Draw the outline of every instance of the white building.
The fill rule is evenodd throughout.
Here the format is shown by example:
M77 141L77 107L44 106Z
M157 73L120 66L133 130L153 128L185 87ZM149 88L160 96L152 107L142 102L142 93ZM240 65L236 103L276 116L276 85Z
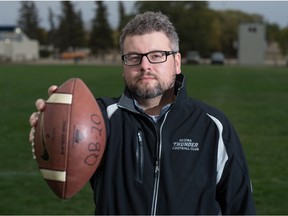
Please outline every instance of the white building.
M265 32L265 24L249 23L247 24L242 24L239 26L238 39L238 60L240 65L260 65L264 64L265 58L266 45Z
M21 29L14 26L0 26L0 61L11 61L15 62L20 61L28 61L35 60L39 59L39 44L37 40L32 40L27 37L27 35L22 32Z

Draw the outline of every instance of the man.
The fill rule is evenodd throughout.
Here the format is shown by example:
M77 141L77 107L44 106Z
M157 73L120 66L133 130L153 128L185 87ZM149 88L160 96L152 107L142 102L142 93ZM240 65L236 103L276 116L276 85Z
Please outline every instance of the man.
M121 97L115 99L103 98L97 99L105 119L108 135L105 155L99 168L91 179L91 183L94 193L97 214L220 214L256 214L255 210L248 171L243 151L236 132L225 116L219 111L186 95L185 79L181 72L181 56L179 52L179 39L174 27L167 17L161 13L147 12L138 15L129 22L123 30L120 37L120 42L123 64L123 76L126 87ZM38 100L36 104L38 110L43 110L45 106L44 100ZM37 117L35 112L30 118L31 127L37 124ZM50 93L54 91L56 86L49 88ZM34 133L30 132L30 142L33 138Z

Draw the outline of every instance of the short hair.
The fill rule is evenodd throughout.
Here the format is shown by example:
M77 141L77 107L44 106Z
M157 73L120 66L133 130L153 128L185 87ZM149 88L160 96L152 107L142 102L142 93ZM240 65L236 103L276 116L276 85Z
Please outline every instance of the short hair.
M122 54L124 54L123 45L124 47L124 42L127 36L140 35L141 35L155 31L162 32L167 36L170 41L171 49L174 51L179 51L179 38L176 29L172 23L167 16L160 12L154 12L148 11L144 13L136 15L134 18L130 19L128 23L126 25L121 31L119 43L120 43L120 50Z

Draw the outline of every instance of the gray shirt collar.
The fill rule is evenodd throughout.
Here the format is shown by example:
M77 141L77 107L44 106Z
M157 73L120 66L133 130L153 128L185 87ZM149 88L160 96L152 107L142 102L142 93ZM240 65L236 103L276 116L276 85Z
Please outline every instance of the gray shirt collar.
M173 103L172 103L165 105L161 110L159 115L148 115L156 124L160 118L161 120L161 118L169 109ZM142 113L146 113L144 111L137 101L134 98L133 102L134 100L135 109L136 109Z

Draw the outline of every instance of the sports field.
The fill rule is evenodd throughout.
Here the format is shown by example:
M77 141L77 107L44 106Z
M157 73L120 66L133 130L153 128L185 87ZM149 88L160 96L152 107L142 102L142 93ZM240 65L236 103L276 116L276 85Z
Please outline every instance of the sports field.
M241 138L247 158L254 189L254 195L258 214L288 214L288 171L287 167L288 159L288 67L267 67L209 66L183 66L182 71L187 77L188 94L223 110L233 123ZM120 66L46 65L0 65L0 150L1 154L0 161L0 214L94 214L93 195L88 183L82 191L70 200L60 200L50 190L38 171L37 164L32 158L31 148L28 138L30 127L27 120L34 109L34 103L37 98L47 98L47 88L53 84L60 84L70 77L81 77L96 96L119 96L123 88Z

